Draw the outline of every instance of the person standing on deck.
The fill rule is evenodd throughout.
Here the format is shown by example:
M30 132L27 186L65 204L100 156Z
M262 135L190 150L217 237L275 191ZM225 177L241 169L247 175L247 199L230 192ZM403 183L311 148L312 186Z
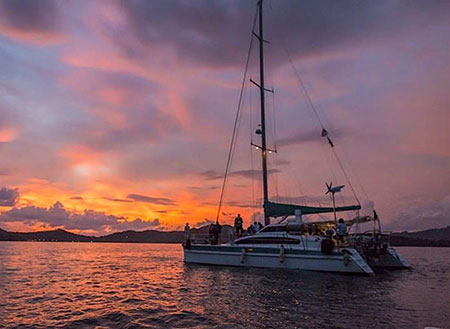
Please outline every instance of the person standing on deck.
M191 235L189 223L186 223L184 230L184 240L183 245L190 249L191 243L191 239L190 241Z
M243 220L239 213L234 221L234 228L236 236L239 237L243 234Z
M218 221L217 220L215 224L213 223L211 224L209 229L210 243L213 245L217 245L219 241L219 234L220 236L222 226L220 225Z
M340 218L338 222L339 223L337 226L337 232L338 240L343 241L345 235L347 235L347 226L344 221L343 218Z
M185 227L184 228L184 234L185 240L189 239L190 237L190 228L189 223L186 223Z

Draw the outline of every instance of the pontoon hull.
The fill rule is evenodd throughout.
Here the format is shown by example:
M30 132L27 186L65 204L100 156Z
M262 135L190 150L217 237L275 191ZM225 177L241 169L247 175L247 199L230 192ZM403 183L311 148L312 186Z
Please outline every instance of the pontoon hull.
M344 253L334 253L330 255L323 254L319 251L285 250L285 253L280 253L279 249L272 248L254 248L230 246L192 245L190 249L184 248L184 262L190 263L231 266L240 266L266 268L277 268L294 269L316 271L337 272L373 275L374 273L370 267L358 253L353 249L348 248L346 257Z
M371 259L371 264L372 262L374 267L378 268L401 269L409 268L411 267L408 261L404 258L398 254L394 248L388 248L386 253L378 256L378 257Z

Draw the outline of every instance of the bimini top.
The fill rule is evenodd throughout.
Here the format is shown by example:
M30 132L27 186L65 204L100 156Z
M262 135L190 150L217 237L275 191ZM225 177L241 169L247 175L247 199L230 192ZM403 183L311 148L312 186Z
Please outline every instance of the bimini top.
M266 214L270 217L274 217L291 216L295 215L296 209L300 210L302 215L312 214L327 213L333 213L336 209L336 212L349 211L357 210L361 209L361 205L356 205L337 207L335 209L332 207L315 207L298 205L277 203L269 201L264 205Z

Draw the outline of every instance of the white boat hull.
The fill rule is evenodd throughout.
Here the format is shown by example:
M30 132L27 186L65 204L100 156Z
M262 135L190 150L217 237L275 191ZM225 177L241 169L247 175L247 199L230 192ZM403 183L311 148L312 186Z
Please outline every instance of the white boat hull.
M329 255L316 251L298 251L286 250L285 253L280 253L276 248L254 248L223 245L219 246L201 245L192 245L191 249L184 248L184 262L190 263L231 266L240 266L266 268L277 268L294 269L316 271L337 272L373 275L374 272L357 251L351 248L346 249L347 254L340 252L335 252Z

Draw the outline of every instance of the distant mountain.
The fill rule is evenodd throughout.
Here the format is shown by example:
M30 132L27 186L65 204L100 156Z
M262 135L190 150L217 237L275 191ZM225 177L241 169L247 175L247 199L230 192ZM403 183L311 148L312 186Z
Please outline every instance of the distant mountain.
M125 242L148 243L180 243L183 241L184 231L160 231L154 230L138 231L128 230L130 231L119 232L97 238L95 241L98 242Z
M71 242L121 242L144 243L180 243L183 241L184 233L183 231L159 231L155 230L137 231L130 230L121 232L114 233L107 235L98 237L92 236L88 236L76 234L60 229L48 231L32 232L28 233L14 232L10 232L0 229L0 241L48 241ZM206 237L208 233L208 225L200 228L191 230L192 236L196 236L198 238ZM226 233L227 229L231 231L231 226L224 224L223 235Z
M416 232L406 233L407 237L422 239L433 240L450 241L450 226L445 227L447 228L435 229L430 229L422 231ZM404 235L405 233L401 233L399 234Z
M104 236L99 237L82 235L76 234L60 229L48 231L32 232L28 233L10 232L0 229L0 241L46 241L75 242L121 242L144 243L181 243L184 235L184 231L159 231L155 230L137 231L127 231L114 233ZM450 225L449 227L438 229L432 229L416 232L412 232L392 233L390 241L393 246L433 246L450 247ZM208 236L208 225L203 227L191 230L191 236L197 240L203 241ZM228 225L223 225L221 235L221 239L225 240L226 236L233 228Z
M430 229L422 231L414 232L409 232L393 233L390 238L391 245L396 246L429 246L446 247L450 247L450 226L445 228L435 229Z
M4 230L0 229L0 240L3 241L59 241L65 241L72 242L70 241L83 242L89 242L98 239L95 237L85 236L76 234L60 229L48 231L32 232L27 233L13 232L8 232Z

